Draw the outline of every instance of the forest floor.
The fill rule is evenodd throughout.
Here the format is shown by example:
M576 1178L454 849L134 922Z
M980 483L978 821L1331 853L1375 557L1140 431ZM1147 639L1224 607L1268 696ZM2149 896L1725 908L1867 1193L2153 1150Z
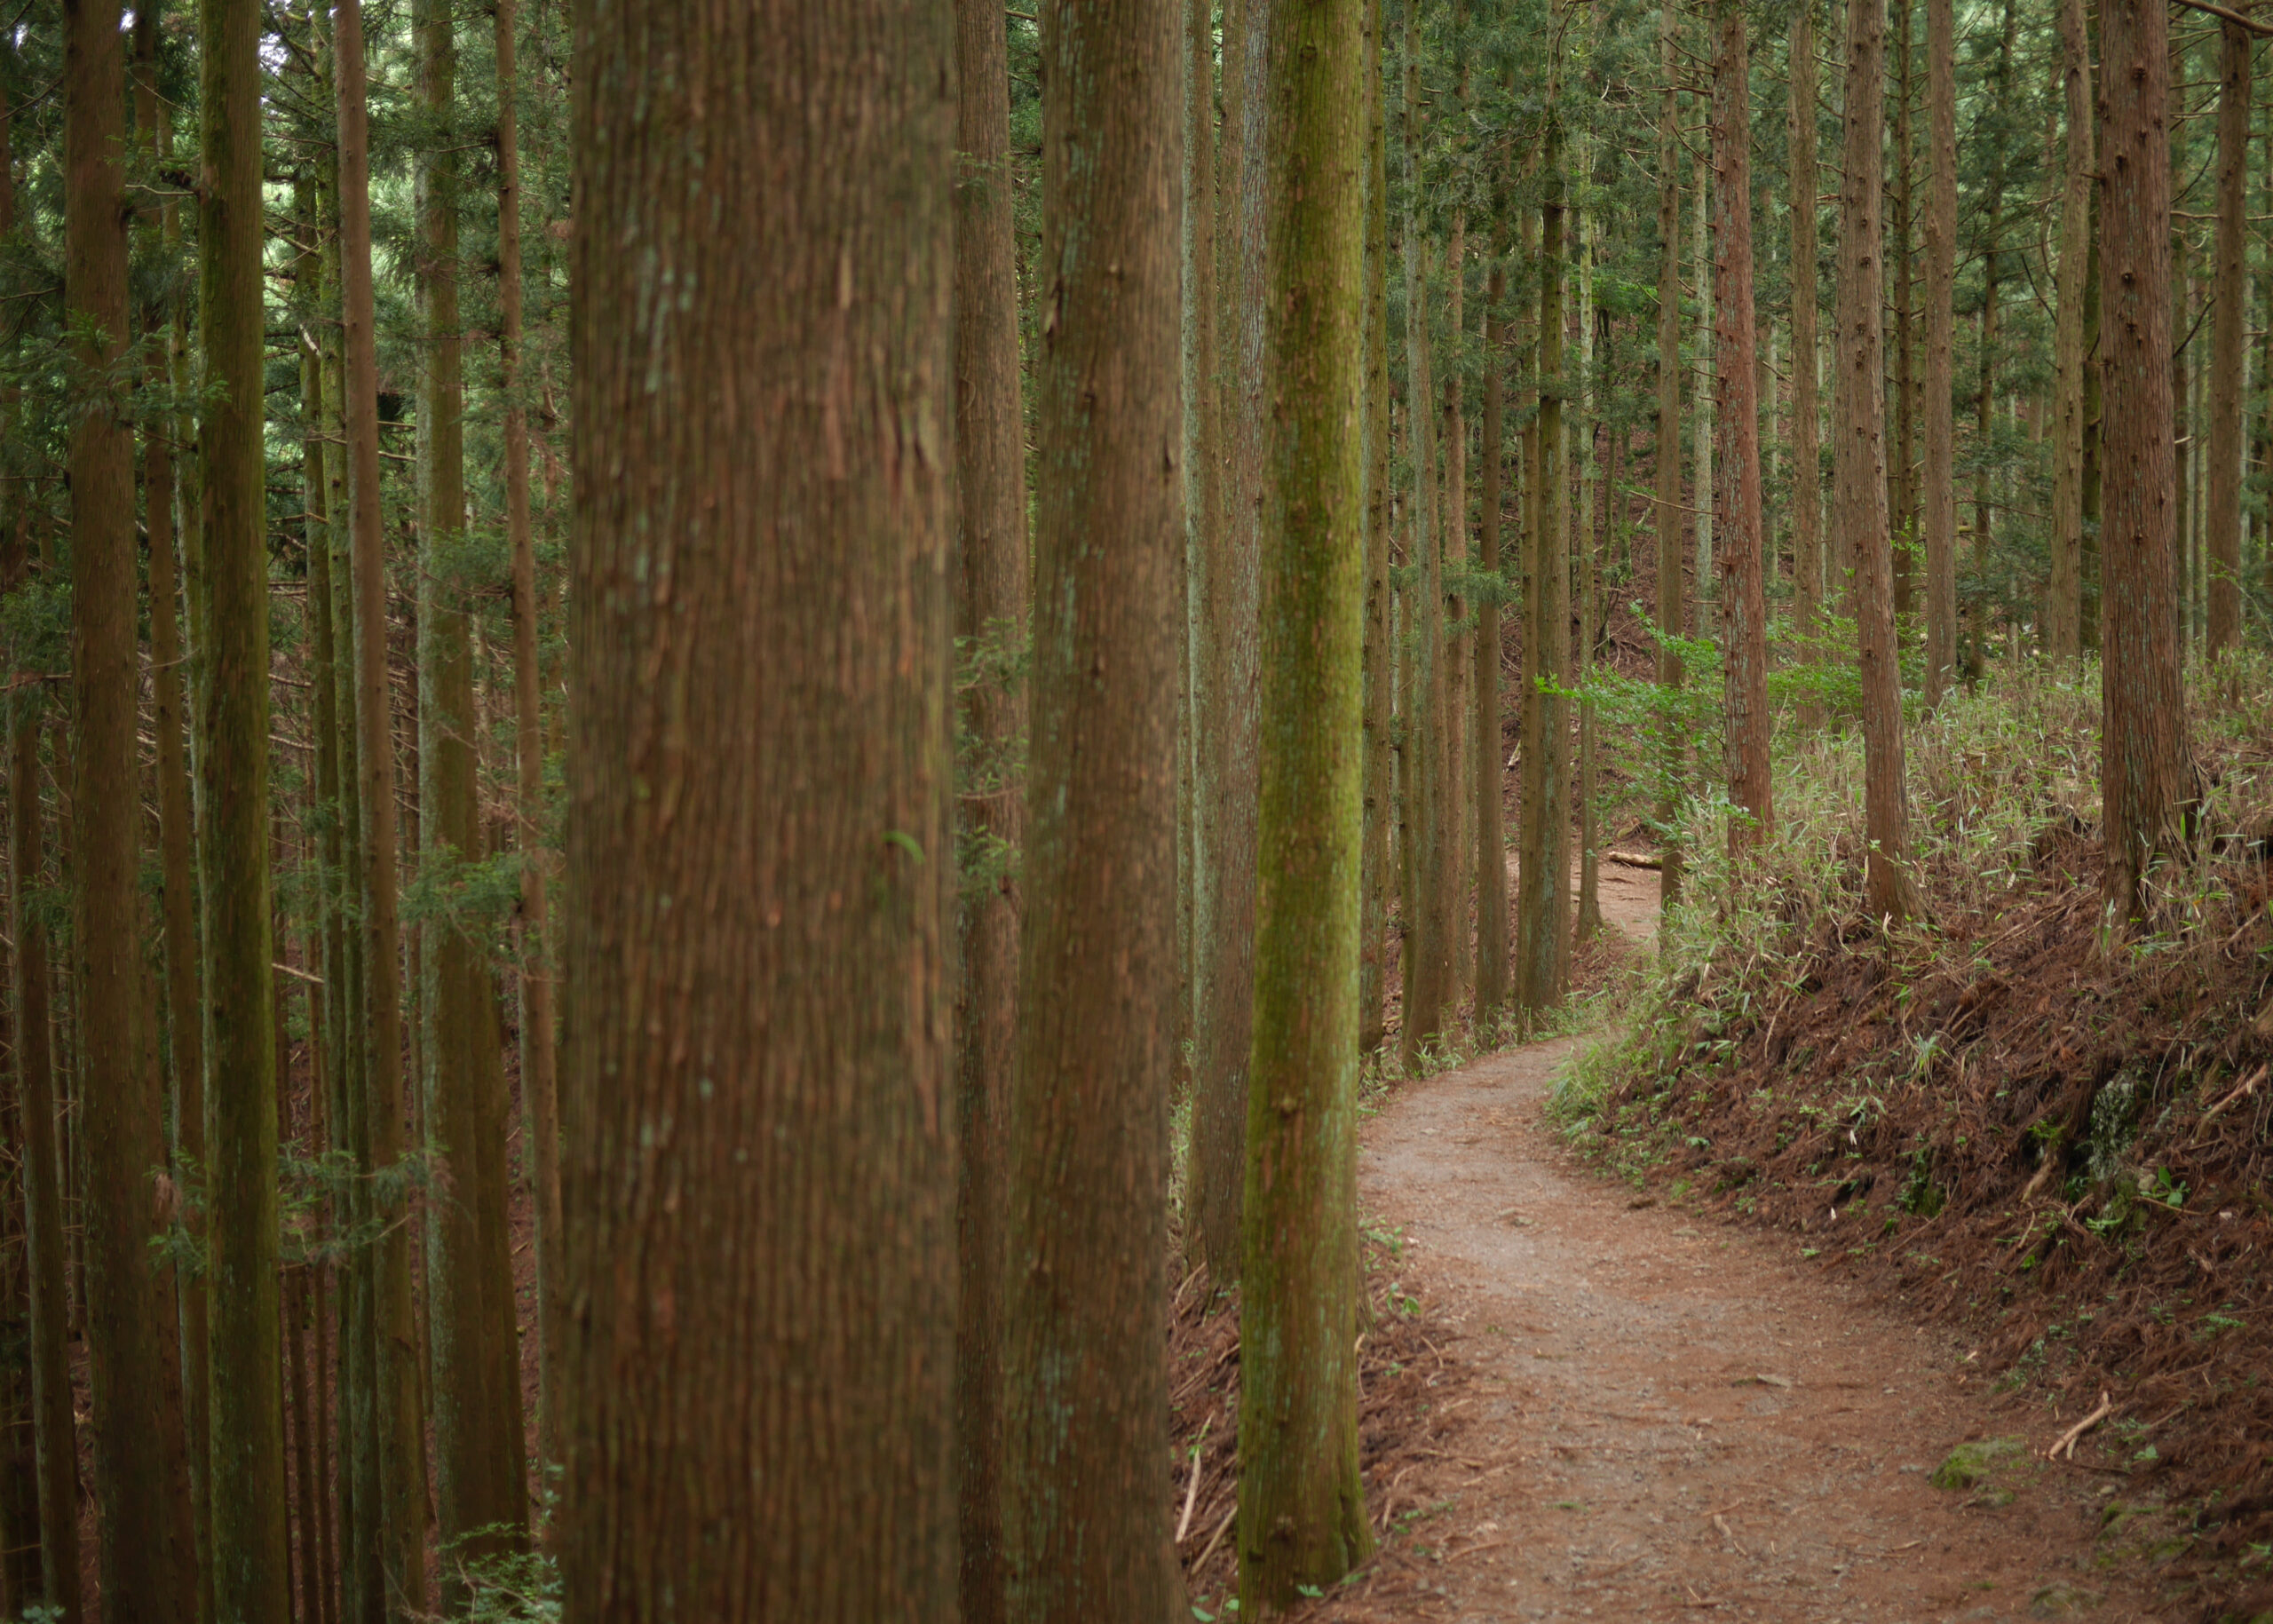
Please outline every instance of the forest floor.
M2079 1461L2048 1462L2045 1452L2079 1417L2001 1390L1977 1349L1803 1263L1789 1240L1607 1178L1570 1148L1545 1111L1550 1080L1577 1039L1510 1049L1395 1090L1363 1130L1359 1175L1375 1320L1366 1363L1366 1502L1383 1539L1374 1560L1303 1612L1316 1621L1728 1618L1827 1624L1862 1620L2165 1619L2148 1565L2160 1520L2086 1444ZM1612 926L1637 937L1651 929L1657 875L1606 866L1604 906ZM1221 1618L1232 1566L1227 1539L1189 1569L1195 1615ZM1179 1397L1179 1437L1192 1438L1195 1379ZM1208 1504L1187 1553L1223 1514Z

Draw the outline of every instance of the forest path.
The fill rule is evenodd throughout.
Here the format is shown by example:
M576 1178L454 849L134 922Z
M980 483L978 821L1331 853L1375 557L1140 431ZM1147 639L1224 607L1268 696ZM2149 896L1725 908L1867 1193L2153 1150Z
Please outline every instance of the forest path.
M2099 1620L2153 1619L2142 1586L2095 1561L2095 1537L2111 1479L2041 1456L2064 1422L1999 1399L1962 1343L1870 1303L1861 1291L1801 1261L1791 1239L1757 1234L1634 1192L1576 1162L1543 1114L1552 1073L1576 1044L1567 1039L1504 1052L1398 1090L1363 1132L1359 1178L1366 1222L1402 1232L1404 1284L1460 1328L1470 1377L1451 1403L1468 1411L1447 1454L1367 1485L1369 1509L1429 1558L1386 1560L1325 1617L1468 1620L1974 1620L2090 1615ZM1938 1489L1928 1477L1961 1441L2016 1439L1974 1491ZM1629 870L1604 903L1616 925L1646 931L1658 876Z

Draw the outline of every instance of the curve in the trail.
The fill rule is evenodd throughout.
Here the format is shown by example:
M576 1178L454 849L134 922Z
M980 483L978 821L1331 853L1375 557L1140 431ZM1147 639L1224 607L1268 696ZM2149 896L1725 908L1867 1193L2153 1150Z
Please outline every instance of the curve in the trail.
M2157 1618L2137 1573L2103 1570L2095 1538L2117 1493L2108 1477L2041 1456L2063 1423L2039 1406L1999 1398L1962 1343L1902 1319L1801 1256L1794 1240L1755 1233L1643 1196L1574 1162L1542 1115L1552 1073L1573 1045L1563 1041L1507 1052L1400 1090L1364 1134L1359 1181L1367 1219L1401 1231L1413 1283L1458 1326L1471 1376L1457 1401L1468 1410L1456 1453L1395 1485L1368 1485L1375 1514L1431 1546L1431 1561L1400 1565L1324 1616L1354 1619L1928 1620L2080 1616L2115 1620ZM1968 1441L1991 1443L1971 1487L1935 1487L1935 1470Z

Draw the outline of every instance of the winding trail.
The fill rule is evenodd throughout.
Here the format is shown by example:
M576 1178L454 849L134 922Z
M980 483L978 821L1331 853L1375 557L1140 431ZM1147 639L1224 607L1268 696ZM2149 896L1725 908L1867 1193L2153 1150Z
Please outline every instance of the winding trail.
M1364 1133L1359 1181L1367 1221L1401 1231L1408 1287L1458 1326L1469 1378L1451 1402L1465 1422L1445 1457L1367 1485L1369 1505L1430 1557L1389 1565L1327 1617L1470 1620L1968 1620L2088 1616L2100 1620L2157 1620L2138 1563L2103 1564L2095 1540L2115 1478L2041 1455L2069 1418L1998 1397L1966 1347L1801 1259L1791 1239L1755 1233L1635 1192L1577 1163L1542 1116L1552 1073L1574 1045L1567 1039L1502 1053L1400 1090ZM1928 1476L1962 1441L2017 1440L1973 1490L1936 1488ZM1617 925L1645 931L1656 876L1626 873L1604 901Z

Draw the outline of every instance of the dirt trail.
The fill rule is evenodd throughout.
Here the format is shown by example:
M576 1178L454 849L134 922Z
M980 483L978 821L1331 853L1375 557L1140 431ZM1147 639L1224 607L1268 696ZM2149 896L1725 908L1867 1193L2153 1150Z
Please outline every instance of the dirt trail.
M1468 1412L1444 1457L1367 1484L1369 1507L1428 1557L1388 1560L1348 1598L1354 1616L1463 1620L1759 1619L1803 1623L2082 1616L2110 1621L2157 1618L2139 1582L2095 1561L2095 1539L2113 1480L2041 1455L2063 1422L1998 1400L1965 1346L1867 1303L1860 1292L1796 1257L1793 1245L1651 1202L1573 1162L1541 1114L1552 1073L1573 1045L1561 1041L1504 1053L1400 1090L1364 1133L1359 1179L1367 1221L1401 1231L1408 1287L1460 1328L1458 1355L1472 1372L1450 1405ZM1933 1487L1928 1477L1963 1440L2019 1440L1971 1492ZM1657 876L1605 867L1605 907L1619 926L1646 930Z

